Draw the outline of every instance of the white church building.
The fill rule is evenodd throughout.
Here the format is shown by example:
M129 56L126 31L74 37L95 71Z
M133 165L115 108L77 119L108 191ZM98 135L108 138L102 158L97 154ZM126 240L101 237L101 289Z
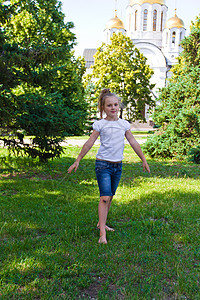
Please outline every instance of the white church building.
M110 39L114 33L122 32L125 35L130 37L134 44L147 59L147 63L153 69L154 73L151 79L151 82L156 84L153 92L156 98L158 94L158 89L164 87L166 84L166 80L170 75L170 68L177 63L177 58L182 50L180 43L183 38L184 38L186 30L183 21L177 16L176 11L173 17L167 19L167 14L168 8L166 5L167 0L130 0L126 9L126 27L121 19L120 21L115 11L115 16L109 20L104 31L104 42L108 44L110 43ZM86 68L88 69L94 62L94 54L96 53L96 49L85 49L83 55L86 61ZM148 114L146 108L146 117L148 120Z

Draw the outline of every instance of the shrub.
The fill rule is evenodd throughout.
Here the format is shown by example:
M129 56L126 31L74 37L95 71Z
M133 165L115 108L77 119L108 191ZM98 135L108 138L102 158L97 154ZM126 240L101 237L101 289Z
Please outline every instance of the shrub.
M188 160L197 164L200 164L200 146L198 146L195 148L190 149L189 153L188 151L188 155L189 159Z

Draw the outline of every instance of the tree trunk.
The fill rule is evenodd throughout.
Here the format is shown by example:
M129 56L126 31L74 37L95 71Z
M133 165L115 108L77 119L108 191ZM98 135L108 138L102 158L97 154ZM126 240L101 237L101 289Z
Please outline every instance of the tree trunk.
M123 112L123 108L120 108L120 116L118 116L122 119Z

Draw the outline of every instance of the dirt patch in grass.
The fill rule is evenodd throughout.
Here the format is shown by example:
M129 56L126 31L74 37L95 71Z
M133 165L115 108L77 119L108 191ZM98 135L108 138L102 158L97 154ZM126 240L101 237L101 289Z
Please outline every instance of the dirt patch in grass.
M93 277L93 281L88 288L83 289L80 294L78 299L91 299L95 300L99 298L99 293L103 293L103 291L106 291L107 296L113 297L114 295L116 300L117 299L121 300L125 299L125 296L121 293L120 288L116 286L116 285L109 282L108 284L106 278L98 277Z

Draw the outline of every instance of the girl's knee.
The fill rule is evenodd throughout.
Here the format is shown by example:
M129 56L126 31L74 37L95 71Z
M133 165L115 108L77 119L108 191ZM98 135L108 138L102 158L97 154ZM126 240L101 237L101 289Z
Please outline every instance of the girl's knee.
M100 201L104 203L108 203L112 200L112 196L101 196L100 199Z

